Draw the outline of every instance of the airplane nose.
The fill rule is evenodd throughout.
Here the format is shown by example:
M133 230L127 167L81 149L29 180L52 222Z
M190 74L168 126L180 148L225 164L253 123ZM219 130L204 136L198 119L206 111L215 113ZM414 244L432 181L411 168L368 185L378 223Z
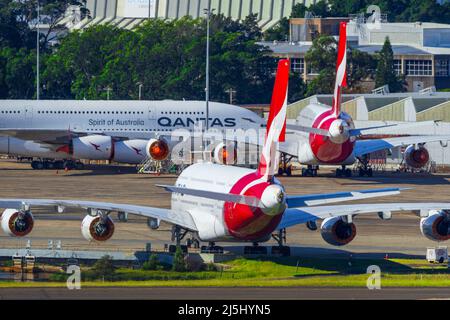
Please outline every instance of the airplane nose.
M264 191L261 198L261 201L265 207L262 209L265 214L273 216L280 214L286 209L286 200L285 193L282 187L278 185L269 185Z

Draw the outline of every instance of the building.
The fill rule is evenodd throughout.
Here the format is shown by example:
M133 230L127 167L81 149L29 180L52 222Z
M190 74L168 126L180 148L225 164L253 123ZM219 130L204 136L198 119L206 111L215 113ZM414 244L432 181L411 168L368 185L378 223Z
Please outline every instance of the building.
M308 6L319 0L88 0L86 5L90 12L90 17L85 18L73 27L75 29L82 29L93 25L102 24L108 24L116 26L120 28L133 29L150 18L176 19L186 16L191 16L195 18L204 17L204 9L208 7L208 1L215 14L222 14L237 20L241 20L251 14L257 14L260 27L264 30L269 28L276 24L281 19L285 17L289 17L293 6L298 3L302 3Z
M350 47L372 54L380 52L385 40L389 36L394 54L394 67L397 74L404 74L408 85L408 90L417 92L426 88L435 87L439 89L450 88L450 24L422 23L388 23L384 17L372 21L359 17L355 17L349 21L349 18L329 18L291 19L290 42L261 42L272 50L275 56L292 58L292 70L300 73L305 80L309 80L315 77L317 73L309 67L304 58L306 53L312 45L312 39L320 33L333 36L338 36L338 26L341 21L348 21L348 38Z

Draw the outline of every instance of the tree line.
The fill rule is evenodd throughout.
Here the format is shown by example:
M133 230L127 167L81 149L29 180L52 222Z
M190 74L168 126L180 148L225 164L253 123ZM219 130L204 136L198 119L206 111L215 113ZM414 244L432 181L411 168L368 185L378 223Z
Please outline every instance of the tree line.
M40 99L106 99L108 95L113 99L138 99L140 85L142 99L205 99L206 21L186 17L175 21L156 19L149 20L132 31L105 25L97 25L81 31L66 32L54 46L50 45L52 35L50 31L40 36L41 61L40 66ZM210 59L210 98L214 101L229 102L229 89L236 91L233 102L238 104L257 103L269 103L277 60L260 42L265 37L257 23L256 14L238 22L220 15L213 15L211 20ZM36 38L34 1L14 1L0 0L0 99L31 99L36 97ZM336 54L334 38L324 36L316 39L306 58L313 68L319 70L317 79L305 83L298 74L291 74L289 101L294 101L315 93L331 93L334 80ZM361 84L369 78L374 78L380 59L356 50L349 52L349 91L357 92L364 90ZM68 4L81 4L77 1L42 1L42 12L49 20L51 28L57 29L56 19L61 16ZM384 65L393 63L390 59Z

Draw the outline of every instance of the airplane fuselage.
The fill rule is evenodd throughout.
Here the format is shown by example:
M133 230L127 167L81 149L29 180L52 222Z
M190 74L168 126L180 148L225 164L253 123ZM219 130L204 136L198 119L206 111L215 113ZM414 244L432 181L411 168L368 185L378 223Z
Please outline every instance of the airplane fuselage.
M330 138L316 134L310 133L297 132L288 138L292 144L294 138L298 144L298 158L300 163L316 165L345 165L352 164L356 161L353 153L355 142L352 138L342 143L334 143ZM297 124L302 126L315 128L329 130L331 124L336 118L329 107L317 104L310 104L300 112L297 120ZM339 118L345 120L351 128L354 128L353 120L350 115L342 112Z

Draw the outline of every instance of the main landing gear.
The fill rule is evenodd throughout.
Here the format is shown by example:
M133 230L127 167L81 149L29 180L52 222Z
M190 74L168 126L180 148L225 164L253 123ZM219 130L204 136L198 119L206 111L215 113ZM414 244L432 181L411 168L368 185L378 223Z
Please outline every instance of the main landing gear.
M254 241L253 246L245 246L244 249L244 254L247 255L252 254L267 255L267 247L263 246L259 246L259 245L256 241L255 243Z
M370 165L369 160L367 155L364 156L358 159L360 163L359 168L359 176L362 177L366 175L369 177L372 177L373 175L373 170Z
M79 170L83 170L84 168L84 164L78 161L68 160L35 160L31 162L31 167L35 170L55 170L53 169L60 170L72 170L74 169Z
M202 246L201 249L201 253L221 254L225 253L223 247L219 246L216 246L214 242L209 242L208 246Z
M171 240L176 242L176 245L169 245L168 249L169 253L175 253L178 246L180 247L183 253L187 253L188 251L188 246L186 245L181 245L181 242L188 233L188 231L186 230L182 230L182 228L178 226L173 226L172 229L172 238Z
M278 175L283 176L281 175L286 174L286 176L291 176L292 174L292 166L291 161L293 157L292 156L288 157L285 153L282 153L281 156L280 167L279 165L278 171Z
M272 238L276 240L278 244L278 246L272 246L272 255L290 256L290 247L285 245L286 243L286 229L280 229L277 234L272 234Z
M352 176L352 172L351 169L346 168L345 164L344 166L343 164L341 169L336 169L336 177L350 177Z
M315 165L308 165L308 167L306 168L302 168L302 176L309 177L307 176L313 177L317 176L317 173L319 169L319 166Z

